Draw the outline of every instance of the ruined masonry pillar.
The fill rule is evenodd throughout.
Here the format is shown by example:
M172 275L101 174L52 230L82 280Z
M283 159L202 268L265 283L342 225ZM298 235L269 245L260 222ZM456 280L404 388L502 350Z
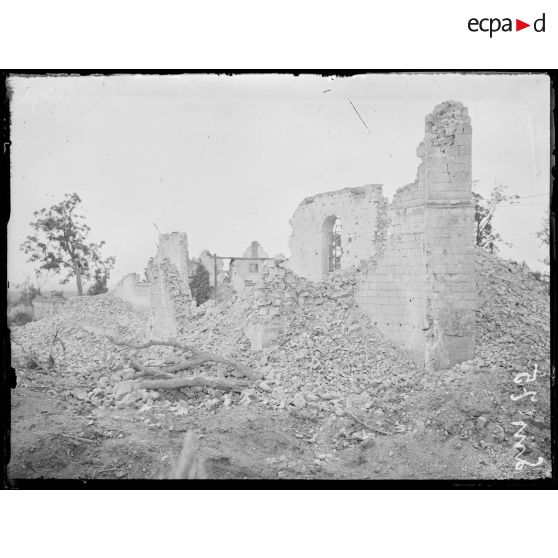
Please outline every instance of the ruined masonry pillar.
M422 160L418 173L418 181L422 183L425 199L424 239L425 295L425 368L430 369L440 369L449 367L458 362L474 358L474 314L475 302L474 259L474 209L472 197L471 158L472 130L467 110L461 103L446 102L437 106L426 118L425 140L418 147L417 154Z
M156 339L169 339L177 334L182 326L189 318L191 299L191 294L188 282L188 253L187 234L178 232L167 234L160 234L157 253L150 268L150 272L153 278L151 290L151 336Z
M460 103L450 101L438 105L426 119L425 137L416 151L421 160L416 181L398 189L388 209L388 226L385 244L356 287L355 300L382 333L409 354L418 367L433 370L443 369L474 357L474 311L475 305L473 217L474 213L471 184L471 127L467 109Z

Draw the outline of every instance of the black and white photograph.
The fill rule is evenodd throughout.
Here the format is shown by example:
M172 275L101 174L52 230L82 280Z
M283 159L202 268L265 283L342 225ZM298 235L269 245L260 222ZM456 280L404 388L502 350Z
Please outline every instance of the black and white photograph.
M372 488L392 481L545 482L552 481L550 309L551 81L546 72L435 72L281 73L16 73L6 76L10 126L10 213L7 231L7 316L14 384L11 394L7 484L16 488L32 481L115 481L115 487L134 481L272 481L279 486L286 481L369 481Z

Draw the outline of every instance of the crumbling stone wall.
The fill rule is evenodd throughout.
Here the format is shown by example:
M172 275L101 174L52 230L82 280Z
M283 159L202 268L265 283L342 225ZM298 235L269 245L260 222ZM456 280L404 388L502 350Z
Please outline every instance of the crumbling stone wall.
M188 283L179 273L175 265L165 258L154 268L154 280L151 292L151 339L168 339L175 336L180 331L180 327L185 323L189 316L192 299Z
M130 303L136 308L140 310L148 310L151 306L151 294L152 282L141 282L138 273L130 273L122 278L114 288L111 293L117 297Z
M152 282L153 280L153 270L155 263L155 259L156 258L152 257L148 260L145 270L145 275L147 283L148 282Z
M140 283L138 274L132 273L125 276L111 292L115 296L133 305L137 308L149 310L150 314L150 336L154 339L168 339L179 333L180 327L189 316L192 299L188 281L188 253L187 234L174 232L170 234L163 234L159 235L157 254L147 262L146 275L148 281Z
M297 208L290 222L292 229L289 245L291 253L289 267L297 274L312 280L321 280L328 274L329 241L335 220L340 219L342 227L341 234L342 255L340 268L345 269L374 256L383 238L382 216L385 211L386 201L382 194L382 185L373 184L360 187L349 188L320 194L304 199Z
M389 209L389 226L387 240L357 288L356 300L381 331L400 346L408 350L416 365L430 369L441 369L474 357L474 310L475 306L473 248L473 208L471 186L471 143L472 131L467 110L461 103L445 102L435 107L433 113L427 116L425 138L416 151L421 160L415 182L398 190Z
M245 293L243 303L248 309L244 326L244 332L250 341L252 350L258 351L275 342L280 335L290 328L291 321L296 314L305 315L318 307L331 302L344 307L348 307L354 305L354 274L343 272L330 273L325 282L313 282L297 275L287 268L283 259L265 261L262 273L262 281L249 292Z
M188 245L186 233L180 232L171 232L173 233L159 235L156 262L158 264L165 259L175 266L180 276L187 281L188 273Z
M305 291L304 285L306 281L302 278L295 276L292 271L286 269L282 261L270 260L262 263L261 282L256 285L250 296L251 306L244 328L244 332L250 341L252 349L257 351L261 350L273 341L284 329L292 313L299 305L299 294Z
M38 320L46 317L50 317L60 313L66 302L65 298L53 296L36 296L32 303L33 311L33 319Z
M153 279L151 291L151 337L155 339L167 339L176 335L179 331L180 327L189 316L192 299L188 281L188 253L187 234L174 232L170 234L163 234L159 236L158 248L157 253L150 267L150 273Z

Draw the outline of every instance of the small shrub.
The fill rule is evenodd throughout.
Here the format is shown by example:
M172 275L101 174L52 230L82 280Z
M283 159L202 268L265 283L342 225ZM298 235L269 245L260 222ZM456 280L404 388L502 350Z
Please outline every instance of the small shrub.
M107 284L109 277L108 271L104 271L97 269L94 275L94 283L88 290L88 295L93 296L106 293L108 290Z
M210 286L210 280L209 273L203 265L198 264L189 282L191 293L198 306L209 300L211 291Z
M31 310L19 308L11 312L8 318L9 325L14 326L22 326L32 321L33 321L33 314Z
M37 296L41 295L41 291L39 287L34 286L28 278L22 283L15 285L15 288L19 294L19 296L15 303L17 305L27 306L31 306L33 301Z

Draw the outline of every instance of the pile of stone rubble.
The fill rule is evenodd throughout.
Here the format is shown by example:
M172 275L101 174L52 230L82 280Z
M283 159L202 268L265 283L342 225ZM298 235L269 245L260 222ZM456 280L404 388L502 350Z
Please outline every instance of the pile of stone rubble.
M355 305L352 299L352 290L356 281L355 273L336 272L330 275L326 282L312 283L279 268L274 270L262 286L253 292L245 293L229 304L216 307L211 305L191 323L190 328L182 332L186 341L216 352L224 351L233 358L256 367L264 380L258 385L245 391L239 398L240 405L247 405L257 402L279 409L290 407L306 410L317 415L331 410L341 417L349 407L366 405L370 398L370 392L379 389L385 382L402 381L415 382L418 373L407 356L402 354L379 334ZM274 337L260 350L256 352L244 333L254 321L277 327Z
M450 370L432 373L420 379L424 390L407 400L411 414L410 421L421 421L427 428L457 436L462 440L469 439L484 448L495 443L503 443L510 449L517 440L518 421L524 423L529 433L528 451L550 457L550 352L549 285L525 266L514 262L505 261L477 249L476 254L476 269L478 300L475 331L476 359L456 365ZM524 391L535 395L524 397Z
M123 367L127 357L127 351L111 343L106 336L112 336L133 342L145 339L148 333L149 321L147 316L134 310L126 303L109 295L92 296L70 298L65 304L62 313L12 329L12 361L16 369L22 369L27 365L34 369L48 373L54 384L62 378L75 378L76 382L88 386L94 378L105 375L109 371Z
M524 371L537 363L540 370L548 375L550 354L550 313L549 284L523 265L493 257L479 249L476 255L476 269L479 298L476 335L476 351L478 356L492 366L497 366L510 370Z
M158 366L176 363L188 357L172 347L153 346L138 352L112 343L106 335L133 342L147 341L149 317L134 310L126 303L109 295L69 300L62 314L13 329L15 366L23 370L21 359L29 358L29 351L47 368L52 355L52 385L65 381L70 395L96 406L147 409L154 405L166 407L178 414L185 414L195 409L213 411L219 407L260 405L275 410L290 409L312 418L342 417L349 413L367 413L381 425L382 408L401 407L410 396L432 383L432 378L415 368L408 357L383 338L353 302L352 292L357 279L356 272L334 272L322 283L308 282L279 267L272 267L261 286L215 307L213 300L192 311L189 320L182 329L179 340L236 360L256 372L261 378L240 393L197 387L182 390L178 397L175 392L137 390L129 394L120 389L121 383L135 378L135 372L129 365L130 356L135 356L145 365ZM515 371L535 360L543 370L548 368L549 346L548 287L522 267L479 252L477 256L478 289L481 297L477 321L477 359L456 367L453 373L465 374L469 370L485 366L501 366ZM274 329L261 350L256 350L246 333L255 322ZM222 364L207 363L186 373L210 376L229 375L233 372ZM29 381L32 372L27 371L24 378Z

